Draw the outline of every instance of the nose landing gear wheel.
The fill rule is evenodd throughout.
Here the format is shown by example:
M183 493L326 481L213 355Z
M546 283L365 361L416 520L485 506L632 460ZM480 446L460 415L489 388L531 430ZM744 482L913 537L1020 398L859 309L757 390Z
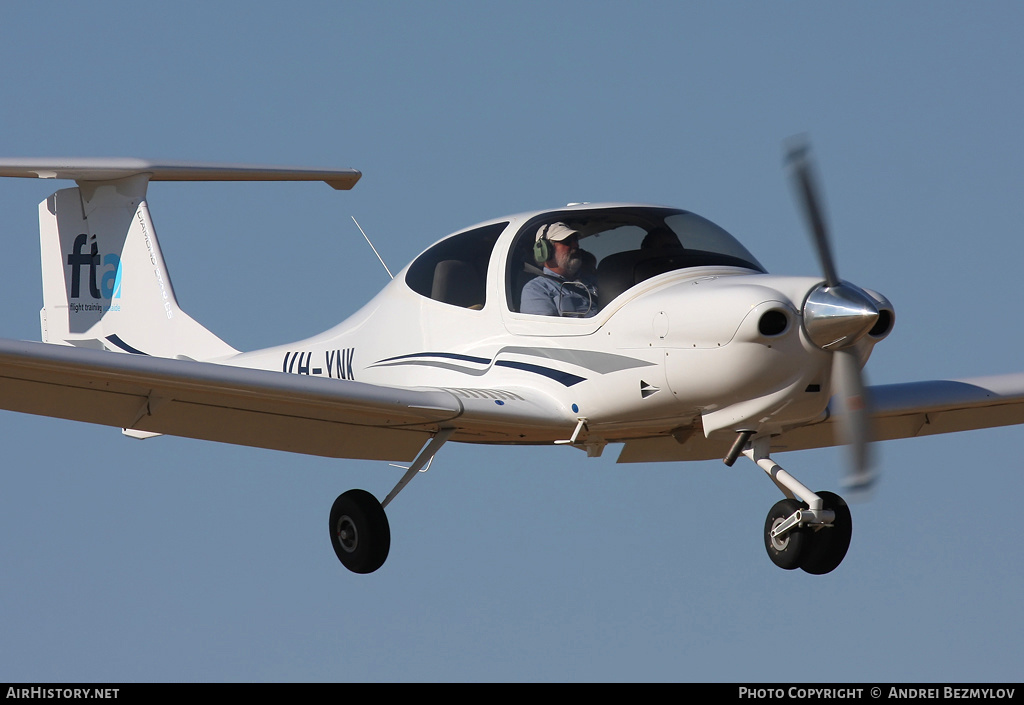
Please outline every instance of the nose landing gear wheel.
M765 522L764 535L765 547L770 558L778 567L788 570L792 570L800 566L803 555L810 542L811 537L806 527L794 526L782 535L773 538L770 533L799 509L806 508L806 505L791 499L783 499L776 503L769 512Z
M852 518L847 503L839 496L831 492L823 491L816 494L823 500L823 509L832 510L835 514L832 526L819 529L810 535L810 544L805 550L799 567L808 573L818 575L829 573L842 562L850 545L852 533Z
M390 528L384 509L373 495L363 490L354 489L341 494L333 504L330 515L330 532L332 545L338 558L345 567L356 573L364 574L373 572L381 566L388 556L390 545Z

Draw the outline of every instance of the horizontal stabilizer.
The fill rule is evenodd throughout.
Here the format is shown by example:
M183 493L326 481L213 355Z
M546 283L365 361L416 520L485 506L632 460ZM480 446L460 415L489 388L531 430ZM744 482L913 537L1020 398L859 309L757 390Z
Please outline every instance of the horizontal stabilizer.
M339 190L350 190L362 176L356 169L340 169L334 170L288 167L192 162L166 162L127 158L52 158L0 158L0 176L29 178L66 179L78 181L112 181L145 174L150 181L322 181Z

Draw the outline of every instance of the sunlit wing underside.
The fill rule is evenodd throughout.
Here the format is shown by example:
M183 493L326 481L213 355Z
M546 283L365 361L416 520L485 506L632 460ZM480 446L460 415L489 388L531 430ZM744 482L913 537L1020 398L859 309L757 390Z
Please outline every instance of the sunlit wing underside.
M1018 424L1024 423L1024 373L957 380L939 380L870 387L868 391L874 403L873 436L875 440L892 440ZM835 424L830 421L793 430L782 436L779 450L815 448L838 444L834 436Z
M874 440L891 440L1019 424L1024 423L1024 373L959 380L940 380L877 386L868 388L874 408L872 427ZM712 441L695 432L683 444L670 437L627 442L618 462L645 462L679 460L705 460L725 457L731 444L727 441ZM771 448L773 452L809 449L839 445L837 426L832 416L822 422L792 429L773 439Z
M8 410L145 431L322 456L387 460L411 460L440 424L462 414L462 405L454 395L443 391L398 389L343 380L327 381L317 378L221 365L0 339L0 408Z

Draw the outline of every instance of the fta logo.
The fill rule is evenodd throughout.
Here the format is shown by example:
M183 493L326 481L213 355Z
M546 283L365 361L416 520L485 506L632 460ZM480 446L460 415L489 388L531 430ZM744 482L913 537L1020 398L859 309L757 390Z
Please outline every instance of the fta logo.
M117 254L100 255L95 234L91 238L83 232L77 236L73 244L73 252L67 256L67 265L71 267L71 275L69 299L81 299L83 269L87 269L88 289L89 295L94 299L115 299L121 297L121 261ZM85 251L88 244L89 250Z

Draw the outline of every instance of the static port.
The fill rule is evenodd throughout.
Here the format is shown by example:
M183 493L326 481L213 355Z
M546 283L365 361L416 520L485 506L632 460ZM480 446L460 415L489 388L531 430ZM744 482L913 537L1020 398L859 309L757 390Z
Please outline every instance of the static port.
M762 315L759 321L758 328L761 335L768 337L772 337L780 335L788 329L789 318L783 311L777 310L770 310Z

